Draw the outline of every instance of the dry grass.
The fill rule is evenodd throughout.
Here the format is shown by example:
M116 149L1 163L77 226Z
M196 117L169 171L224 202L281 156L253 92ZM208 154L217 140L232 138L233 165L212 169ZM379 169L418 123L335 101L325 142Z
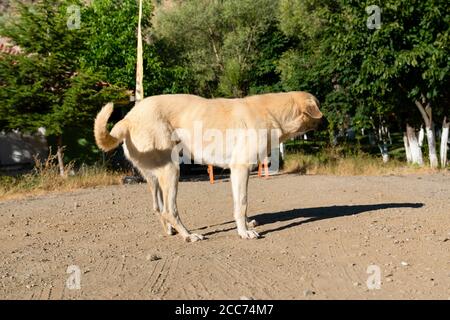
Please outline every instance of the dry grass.
M69 173L64 178L60 175L55 155L50 155L44 163L37 161L33 172L15 177L5 176L0 176L0 200L16 199L20 198L53 192L65 192L83 188L109 185L120 184L123 173L113 172L103 167L96 166L88 167L85 166L75 171L72 163L65 165L65 172Z
M363 175L412 174L426 174L439 172L439 170L434 170L426 166L420 167L413 165L409 165L406 163L398 160L392 159L387 163L383 163L381 159L365 154L361 154L342 157L337 155L332 152L327 152L319 155L308 155L300 153L288 154L286 157L283 168L283 172L288 173L311 174L347 176Z
M0 201L55 192L65 192L83 188L121 184L121 179L124 173L114 172L99 166L85 166L75 171L72 162L66 165L64 170L68 173L67 177L60 176L56 159L56 155L50 155L48 159L43 163L36 161L35 169L31 173L15 177L5 176L0 176ZM387 164L383 164L380 158L376 158L363 153L349 156L343 156L337 152L327 150L317 155L309 155L301 153L288 154L285 160L283 168L284 173L312 174L345 176L352 175L423 174L439 172L426 167L419 167L410 165L398 160L390 160Z

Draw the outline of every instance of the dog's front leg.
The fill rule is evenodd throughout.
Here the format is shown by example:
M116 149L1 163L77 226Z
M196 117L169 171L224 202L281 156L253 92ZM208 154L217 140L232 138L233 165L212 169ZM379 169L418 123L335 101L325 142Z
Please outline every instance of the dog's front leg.
M245 165L238 165L230 167L231 173L231 179L232 189L234 204L234 217L236 222L238 233L243 239L252 239L260 237L257 232L253 230L248 230L247 227L246 215L247 213L247 201L248 203L247 195L249 175L249 167Z

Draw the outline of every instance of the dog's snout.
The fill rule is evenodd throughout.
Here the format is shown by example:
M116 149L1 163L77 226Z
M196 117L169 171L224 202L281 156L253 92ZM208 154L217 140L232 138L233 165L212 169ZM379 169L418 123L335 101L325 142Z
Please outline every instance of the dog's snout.
M315 124L316 126L316 128L321 124L323 116L322 118L316 120Z
M320 130L318 131L325 130L328 126L328 121L326 117L325 116L321 116L323 117L317 120L319 121L317 121L315 130Z

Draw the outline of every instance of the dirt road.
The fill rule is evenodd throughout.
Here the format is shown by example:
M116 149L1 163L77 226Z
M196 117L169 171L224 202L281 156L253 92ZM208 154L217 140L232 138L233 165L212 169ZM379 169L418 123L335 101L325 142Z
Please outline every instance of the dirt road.
M450 175L420 176L346 177L284 175L264 179L251 177L249 189L249 215L260 221L257 230L264 238L256 240L241 240L237 235L232 218L232 202L229 182L225 180L212 185L207 182L181 182L178 205L184 223L191 229L206 236L207 240L194 243L184 243L179 236L164 236L159 221L152 212L151 199L144 185L106 187L0 203L0 298L27 299L236 299L243 297L258 299L372 299L423 298L450 299Z

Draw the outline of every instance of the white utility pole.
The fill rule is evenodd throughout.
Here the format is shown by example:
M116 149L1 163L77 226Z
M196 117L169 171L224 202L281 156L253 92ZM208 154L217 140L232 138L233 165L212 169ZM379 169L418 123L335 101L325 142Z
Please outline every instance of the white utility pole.
M136 103L144 98L143 81L143 55L142 32L141 28L142 18L142 5L143 0L139 0L139 13L137 43L137 58L136 81L136 86L135 97Z

